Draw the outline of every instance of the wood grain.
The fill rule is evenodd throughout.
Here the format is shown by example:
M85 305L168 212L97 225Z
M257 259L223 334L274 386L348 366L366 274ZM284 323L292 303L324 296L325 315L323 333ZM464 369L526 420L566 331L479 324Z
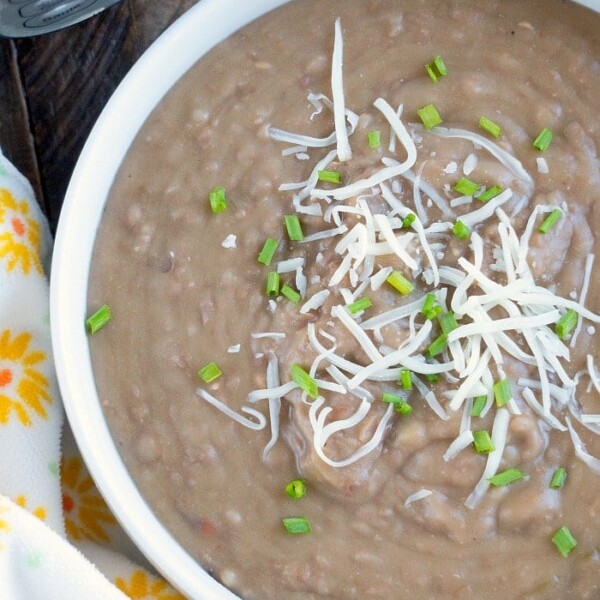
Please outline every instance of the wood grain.
M0 43L0 146L5 155L31 182L37 197L44 209L46 209L43 199L33 138L30 130L26 103L16 60L16 53L14 42L3 39Z
M195 0L164 1L160 0L130 0L113 6L95 17L68 29L44 36L20 40L16 44L18 66L27 103L43 190L52 227L56 226L67 185L78 156L100 112L119 83L142 53L171 22L193 4Z

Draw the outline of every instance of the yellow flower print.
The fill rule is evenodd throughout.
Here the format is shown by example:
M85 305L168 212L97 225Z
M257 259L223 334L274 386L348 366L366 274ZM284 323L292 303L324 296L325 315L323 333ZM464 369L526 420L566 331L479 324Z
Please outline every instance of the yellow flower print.
M43 272L40 260L41 240L40 227L38 223L29 216L29 206L26 200L17 201L8 190L0 188L0 222L3 226L0 232L0 259L8 259L6 268L9 272L20 266L24 274L29 274L32 267L41 274Z
M47 418L45 403L52 404L52 399L48 390L50 381L34 367L46 359L46 353L36 350L28 350L32 335L26 332L13 337L9 330L4 330L0 336L0 424L7 424L13 410L23 426L31 426L30 411L43 418Z
M114 525L116 521L94 484L80 458L74 457L68 459L63 457L61 470L62 488L63 488L62 501L65 520L65 526L68 536L75 540L87 539L97 542L109 542L110 538L105 528L106 525Z
M2 517L2 514L8 512L8 507L4 507L0 506L0 535L10 532L10 527L9 523L6 519ZM0 539L0 550L4 549L3 548L3 544Z
M47 513L46 509L42 506L37 506L34 510L30 511L33 515L39 518L40 520L45 521L46 519ZM23 508L27 509L27 499L25 495L21 495L16 497L14 501L19 506Z
M139 569L134 571L128 581L121 578L115 578L115 584L123 593L127 595L133 600L185 600L184 596L174 590L167 582L160 578L152 576Z

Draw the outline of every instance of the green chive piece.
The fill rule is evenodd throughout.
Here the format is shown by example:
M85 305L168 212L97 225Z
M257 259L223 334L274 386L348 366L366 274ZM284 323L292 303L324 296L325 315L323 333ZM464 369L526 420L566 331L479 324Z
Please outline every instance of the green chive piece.
M439 380L439 376L436 374L425 374L425 378L426 378L428 382L433 383L437 383Z
M434 58L432 62L425 65L425 69L428 74L433 82L437 82L441 78L447 75L448 71L447 67L440 54Z
M479 201L484 203L499 195L504 189L496 184L480 194L475 196L475 199Z
M285 487L285 491L288 496L293 499L298 499L303 498L306 494L306 481L302 479L296 479L289 482Z
M402 295L407 295L411 293L414 289L414 284L404 277L399 271L394 271L387 277L386 281L396 290Z
M280 275L275 271L271 271L273 272L269 272L267 279L266 292L267 296L271 297L275 297L279 294L280 284Z
M572 550L576 547L577 543L576 539L573 536L567 526L563 525L560 529L556 531L552 537L552 541L555 545L560 553L566 558Z
M440 76L445 76L448 74L448 70L446 65L441 56L437 55L433 60L433 64L435 67Z
M294 215L285 215L284 218L285 225L287 230L288 236L291 241L301 241L304 239L304 235L302 229L298 216Z
M406 369L402 369L400 372L400 382L403 389L409 391L413 389L412 380L412 375L410 370Z
M336 184L340 184L342 181L342 177L341 173L336 171L330 170L318 170L318 180L324 182Z
M555 331L558 337L563 340L567 337L576 326L578 321L578 316L576 312L572 309L568 309L561 317L555 326Z
M383 393L381 399L383 402L390 403L394 405L394 409L400 414L406 416L410 415L413 410L412 406L405 401L403 397L396 395L388 393Z
M480 127L495 138L499 138L501 134L501 127L497 124L491 120L484 116L481 116L479 123Z
M372 302L369 297L364 297L359 299L347 306L348 311L352 314L358 313L372 306Z
M277 240L271 238L267 238L264 243L263 247L258 256L257 261L262 264L268 266L271 262L275 253L277 250L279 243Z
M563 215L563 211L557 208L551 211L538 228L538 232L543 234L547 234L554 226Z
M426 319L431 320L435 319L443 311L442 307L436 304L437 300L434 293L428 293L425 298L421 312L425 317Z
M517 468L512 467L488 479L491 484L497 487L504 486L520 480L524 478L525 474Z
M489 453L495 450L495 447L490 437L488 432L484 430L473 431L474 444L475 450L479 453Z
M426 352L427 357L431 359L440 354L446 349L447 345L447 334L442 334L431 343L427 349Z
M293 517L283 518L282 521L283 525L288 533L293 535L300 534L306 534L311 532L311 526L309 521L306 517L300 516L302 517Z
M452 231L458 239L465 240L469 238L471 231L469 227L461 221L457 220L453 226Z
M477 397L476 397L473 403L470 415L473 417L480 417L482 411L487 401L487 395L482 395Z
M90 334L94 334L107 324L111 319L111 310L108 305L104 304L96 312L86 319L85 324L86 328Z
M280 293L288 299L291 303L297 304L301 299L301 295L295 290L287 284L285 284L280 288Z
M559 489L563 487L566 481L567 476L567 472L564 468L560 467L561 468L556 469L553 475L550 483L550 487L554 489Z
M512 399L512 393L510 385L508 378L504 378L494 384L493 389L496 403L498 407L502 407Z
M414 213L410 213L403 219L402 224L402 228L406 229L410 228L415 221L416 220L416 216Z
M307 393L307 395L314 399L318 398L318 386L315 380L300 366L295 363L291 365L290 374L292 381L299 385L301 389Z
M436 108L433 104L429 104L416 111L424 125L427 130L431 129L436 126L443 122Z
M435 83L439 80L439 77L435 69L432 64L433 63L429 63L425 65L424 66L424 67L431 80Z
M228 203L226 199L225 192L224 188L220 187L216 187L211 191L209 193L209 201L211 209L213 213L220 213L226 211L228 207Z
M541 152L545 152L548 148L553 139L553 134L551 130L544 128L539 134L533 143L533 147L541 151Z
M442 330L444 334L448 335L452 331L458 328L458 324L456 320L455 316L453 312L447 312L439 317L439 322Z
M381 131L378 130L368 131L367 137L368 135L368 143L369 147L373 149L377 148L381 146Z
M209 383L215 380L221 376L222 372L215 362L211 361L199 370L198 374L205 383Z
M479 190L481 186L475 182L463 176L454 186L454 190L464 195L468 196L472 196Z

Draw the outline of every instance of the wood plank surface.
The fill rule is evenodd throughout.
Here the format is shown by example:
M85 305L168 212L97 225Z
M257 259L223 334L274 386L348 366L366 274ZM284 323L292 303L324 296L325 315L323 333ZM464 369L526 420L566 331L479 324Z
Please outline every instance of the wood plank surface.
M0 109L4 109L7 133L0 131L0 139L10 137L7 153L27 176L36 180L43 193L51 224L55 228L68 182L80 151L104 105L127 72L143 52L162 31L198 0L128 0L111 7L93 18L64 30L48 35L0 43ZM15 73L10 77L7 69L12 69Z

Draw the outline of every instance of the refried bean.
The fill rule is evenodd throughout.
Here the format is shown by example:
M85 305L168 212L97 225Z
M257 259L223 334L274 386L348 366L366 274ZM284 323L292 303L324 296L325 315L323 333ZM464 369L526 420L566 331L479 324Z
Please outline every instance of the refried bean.
M90 276L89 311L108 303L113 319L90 339L96 385L115 443L144 498L176 539L215 577L246 600L437 598L523 600L600 598L600 462L599 389L597 360L600 294L596 261L600 171L596 148L600 142L600 15L572 3L555 0L296 0L245 27L203 57L169 92L139 132L114 182L98 232ZM332 96L334 25L339 16L343 45L343 93L348 119L340 126ZM319 386L315 399L290 382L296 364ZM334 137L321 147L277 138L274 129L314 138ZM342 182L306 181L330 151L323 169L341 174ZM294 536L281 523L288 517L306 517L312 531ZM308 241L289 240L284 215L296 215ZM279 281L293 292L266 295L267 275L280 267ZM578 543L561 554L552 537L564 526ZM208 198L214 188L223 186L228 209L212 213ZM417 112L431 104L443 121L428 130ZM256 261L267 237L279 243L269 266ZM306 496L294 500L285 493L286 484L297 478L306 482ZM374 182L371 178L411 158L410 170ZM197 372L213 360L222 374L206 384ZM478 452L472 433L491 436L492 452ZM448 74L434 70L435 83L423 67L441 56ZM347 128L352 158L340 160L343 129ZM207 401L207 393L232 410L247 427ZM517 478L507 485L490 485L489 478L509 472ZM502 129L498 138L478 124L483 115ZM547 149L533 147L544 128L554 135ZM475 183L475 193L455 191L462 176ZM423 304L430 293L440 314L423 314ZM568 474L561 488L550 484L559 467ZM484 202L476 197L497 185L499 195ZM441 352L432 358L427 351L443 333ZM270 400L254 391L285 386ZM446 312L458 321L445 332L440 328ZM403 276L399 290L386 279L395 271ZM543 234L538 227L552 213L556 222ZM389 362L361 379L362 368ZM576 320L560 335L570 309ZM381 325L368 321L386 313L391 317ZM494 384L508 380L508 397ZM345 186L366 182L344 196ZM362 311L351 305L367 297Z

